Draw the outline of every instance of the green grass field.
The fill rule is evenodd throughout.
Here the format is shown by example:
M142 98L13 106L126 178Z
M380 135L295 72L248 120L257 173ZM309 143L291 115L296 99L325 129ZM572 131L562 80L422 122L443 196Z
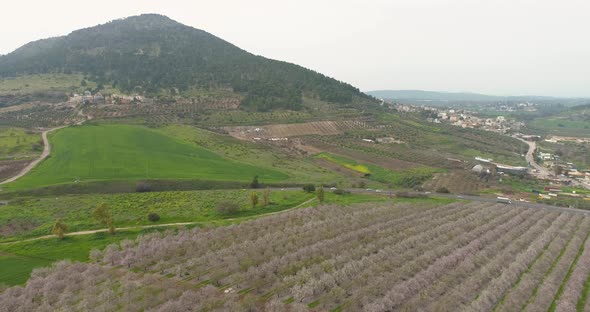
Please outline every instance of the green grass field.
M314 183L333 184L345 178L344 177L324 168L318 166L308 159L291 155L281 149L271 145L261 144L245 141L241 141L230 136L220 134L190 126L176 124L155 129L161 133L176 138L188 144L198 147L203 147L216 153L226 158L261 167L272 169L276 169L286 172L290 175L288 182L305 183L313 182Z
M109 205L116 226L121 227L182 222L205 222L227 218L251 216L285 209L293 207L315 196L301 191L271 191L271 203L265 207L259 206L253 209L249 204L249 195L253 190L214 190L212 191L186 191L138 193L70 195L56 197L45 197L23 198L11 201L5 206L0 207L0 241L12 238L35 237L49 234L53 222L57 219L63 220L72 232L93 229L104 228L92 216L92 212L98 203L105 203ZM241 210L237 213L230 215L225 215L216 211L216 205L222 201L229 201L238 204ZM147 220L147 215L152 212L159 214L161 219L154 223ZM262 200L262 190L257 190L259 199Z
M165 178L170 179L195 179L249 181L257 174L263 182L281 181L290 178L287 174L274 170L242 163L225 158L203 147L188 144L172 137L141 126L109 124L110 125L90 125L71 127L60 130L49 137L53 148L50 157L24 177L11 184L6 188L31 188L61 183L73 183L77 181Z
M55 261L67 259L74 261L88 261L89 257L89 251L95 248L101 249L112 243L118 242L124 239L133 239L139 235L164 229L146 229L144 230L138 230L121 232L111 235L104 233L99 233L87 235L67 237L63 240L53 239L48 239L10 244L0 245L0 284L13 285L21 284L27 281L33 269L48 266Z
M0 128L0 160L5 159L16 159L27 158L39 155L43 149L42 139L40 133L33 133L20 128Z
M531 123L530 127L534 129L538 129L547 133L555 135L582 137L590 137L590 123L585 120L571 120L574 119L566 114L574 114L569 112L564 113L556 116L536 119Z
M419 184L432 177L433 174L437 172L442 172L442 170L428 167L418 167L404 170L392 171L376 165L359 163L351 159L337 155L326 153L319 153L315 157L327 160L344 167L358 172L367 176L366 178L379 182L399 187L412 187Z

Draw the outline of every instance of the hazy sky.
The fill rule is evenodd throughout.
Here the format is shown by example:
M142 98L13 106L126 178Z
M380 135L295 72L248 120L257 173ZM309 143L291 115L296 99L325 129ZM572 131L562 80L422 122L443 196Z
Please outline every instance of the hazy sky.
M299 64L352 84L363 90L388 89L417 89L447 91L466 91L505 95L529 94L563 96L590 96L590 1L580 0L487 0L367 0L363 1L343 0L233 0L197 1L164 0L103 0L97 1L49 0L5 0L0 6L0 54L5 54L32 40L67 34L73 30L98 24L122 17L144 13L160 13L185 24L205 30L255 54Z

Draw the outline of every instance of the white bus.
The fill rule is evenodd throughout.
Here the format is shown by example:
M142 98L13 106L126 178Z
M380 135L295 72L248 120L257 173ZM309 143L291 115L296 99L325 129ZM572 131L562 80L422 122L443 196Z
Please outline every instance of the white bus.
M497 197L497 203L501 203L510 204L512 203L510 198L502 197Z

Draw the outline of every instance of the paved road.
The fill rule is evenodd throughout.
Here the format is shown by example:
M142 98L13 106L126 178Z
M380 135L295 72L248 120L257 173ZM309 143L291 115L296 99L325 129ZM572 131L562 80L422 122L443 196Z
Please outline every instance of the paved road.
M42 137L44 145L44 149L42 153L39 158L35 160L30 163L25 167L16 175L4 181L0 182L0 185L12 182L18 179L26 174L31 170L49 155L51 150L51 147L48 141L47 136L48 133L65 127L67 126L62 126L60 127L53 128L42 132Z
M538 175L542 177L547 178L553 175L548 169L536 163L534 156L534 152L536 148L536 142L533 142L522 139L523 138L513 137L527 144L529 147L525 157L527 161L534 169L538 170Z

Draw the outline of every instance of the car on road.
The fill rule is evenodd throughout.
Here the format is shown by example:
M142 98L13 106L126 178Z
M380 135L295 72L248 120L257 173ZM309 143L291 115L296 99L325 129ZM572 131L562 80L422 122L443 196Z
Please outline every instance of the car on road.
M337 188L335 187L331 187L330 190L337 190Z

